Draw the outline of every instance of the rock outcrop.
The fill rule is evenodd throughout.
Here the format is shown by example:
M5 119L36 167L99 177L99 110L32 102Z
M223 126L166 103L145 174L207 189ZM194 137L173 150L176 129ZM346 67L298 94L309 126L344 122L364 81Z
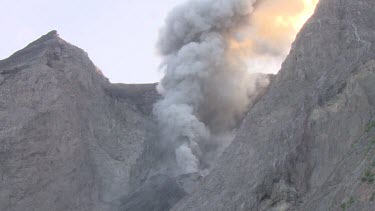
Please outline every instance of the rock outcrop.
M173 210L323 210L375 210L374 166L375 106L375 0L321 0L316 9L315 13L299 33L285 62L267 94L254 106L245 119L235 139L221 157L216 168L206 177L194 192L176 205Z
M131 181L131 176L137 161L145 151L145 143L149 138L146 132L155 125L150 117L151 107L158 96L154 85L113 85L105 78L89 59L85 52L60 39L55 31L53 31L27 46L7 59L0 61L0 172L1 176L0 189L0 210L114 210L112 202L136 189Z
M288 56L276 78L271 77L273 83L259 97L242 123L234 140L220 157L212 171L205 177L199 174L190 174L173 177L164 174L157 168L163 161L163 150L158 147L158 129L151 114L153 105L159 98L154 84L132 85L110 83L95 66L84 51L63 41L54 30L0 63L0 210L57 210L97 211L116 210L304 210L375 210L375 0L320 0L315 13L305 25L297 37Z

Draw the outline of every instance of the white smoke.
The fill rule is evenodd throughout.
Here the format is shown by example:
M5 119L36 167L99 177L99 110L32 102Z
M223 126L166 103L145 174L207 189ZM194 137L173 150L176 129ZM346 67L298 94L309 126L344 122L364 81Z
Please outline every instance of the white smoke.
M198 164L200 162L192 152L191 148L185 143L184 143L177 148L175 152L176 154L176 161L178 166L183 167L181 170L183 170L179 173L184 174L188 173L197 172L199 168Z
M232 46L233 42L239 41L248 30L242 30L250 25L249 21L255 0L193 0L174 9L167 19L165 28L161 32L158 47L164 58L163 66L165 75L158 87L159 92L162 96L161 100L155 104L154 113L161 129L161 137L166 145L174 148L176 166L179 174L192 173L209 168L212 160L216 159L233 138L234 131L244 116L249 106L257 95L259 87L263 88L268 84L268 80L265 76L261 76L249 73L246 58Z

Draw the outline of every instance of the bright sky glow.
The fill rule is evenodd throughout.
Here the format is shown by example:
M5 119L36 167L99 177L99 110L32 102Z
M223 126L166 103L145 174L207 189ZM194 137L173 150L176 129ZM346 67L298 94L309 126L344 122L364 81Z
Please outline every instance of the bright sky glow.
M61 1L39 0L0 0L0 25L2 29L0 36L0 60L8 57L13 53L52 30L57 30L61 38L85 50L91 59L113 83L150 83L159 81L163 73L158 69L162 59L156 54L156 45L159 29L164 25L164 20L172 8L187 0L111 0L107 1L99 0L65 0ZM255 20L259 19L259 26L255 25L264 39L268 38L275 43L285 43L289 46L281 48L287 50L299 29L312 13L318 0L264 0L265 5L271 5L255 13ZM249 67L256 71L268 73L276 73L285 57L285 54L278 57L268 57L249 60ZM242 42L234 46L247 46L250 42ZM279 41L284 38L288 39L287 43Z

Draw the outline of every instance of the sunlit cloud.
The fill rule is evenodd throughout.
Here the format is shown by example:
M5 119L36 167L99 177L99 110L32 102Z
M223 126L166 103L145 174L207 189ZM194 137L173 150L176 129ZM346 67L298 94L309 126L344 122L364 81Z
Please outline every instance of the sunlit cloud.
M231 36L229 40L232 55L249 57L249 64L258 64L255 66L249 65L249 68L253 68L260 69L256 72L276 72L278 67L275 66L275 62L267 62L270 61L280 61L279 66L289 50L291 45L297 34L308 19L312 15L319 0L262 0L256 7L250 17L249 26L241 31L237 37Z

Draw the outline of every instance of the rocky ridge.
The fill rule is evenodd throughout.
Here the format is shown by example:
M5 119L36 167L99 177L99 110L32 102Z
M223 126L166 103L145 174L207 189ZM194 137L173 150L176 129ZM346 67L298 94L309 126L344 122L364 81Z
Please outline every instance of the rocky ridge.
M146 132L152 128L154 123L149 116L153 102L158 98L155 85L122 85L110 84L100 71L89 59L86 52L60 39L56 31L52 31L5 60L0 61L0 165L1 178L0 189L0 210L113 210L112 202L122 195L130 194L131 189L135 189L130 181L131 173L144 149L145 142L149 138Z
M158 149L157 127L152 118L152 105L159 97L153 84L135 85L111 84L90 60L84 51L59 38L56 31L52 31L0 63L0 210L170 210L270 210L375 210L375 156L375 105L375 21L375 2L371 0L321 0L314 14L299 33L285 62L268 90L262 93L244 120L233 143L227 148L210 174L205 177L193 174L172 178L154 171L163 152Z
M375 2L371 0L321 0L318 5L314 14L298 35L286 60L267 94L254 106L245 119L235 139L221 157L216 168L207 176L193 193L175 206L173 210L328 210L375 210L375 188L373 184L374 170L374 124L375 74L374 70L375 48Z

